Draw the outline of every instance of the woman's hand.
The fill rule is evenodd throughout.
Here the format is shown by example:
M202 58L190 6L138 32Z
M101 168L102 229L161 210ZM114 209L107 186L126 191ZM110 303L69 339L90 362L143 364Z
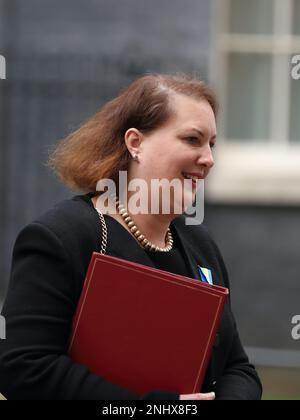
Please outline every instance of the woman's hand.
M187 394L181 395L180 396L179 400L200 400L204 401L207 400L207 401L211 400L215 400L215 393L211 392L213 393L200 394L202 393L191 394Z

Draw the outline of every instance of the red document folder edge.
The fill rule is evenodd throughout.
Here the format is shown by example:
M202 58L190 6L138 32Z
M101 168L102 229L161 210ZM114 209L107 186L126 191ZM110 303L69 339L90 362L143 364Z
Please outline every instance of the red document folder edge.
M93 253L74 319L69 349L69 355L75 362L86 366L92 372L115 384L123 387L140 395L156 390L175 392L182 394L200 392L209 361L220 320L229 289L204 284L197 280L170 273L110 256Z

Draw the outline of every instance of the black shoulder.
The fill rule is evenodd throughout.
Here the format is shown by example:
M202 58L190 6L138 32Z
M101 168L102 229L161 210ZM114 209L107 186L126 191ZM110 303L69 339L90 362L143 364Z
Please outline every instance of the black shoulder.
M223 285L228 288L230 287L227 269L222 256L220 250L207 227L204 223L197 222L196 219L193 225L188 225L186 215L182 215L174 220L174 223L188 243L191 250L202 255L211 266L215 268L219 274L219 277L222 278Z
M87 196L76 196L74 197L60 202L36 219L32 223L43 225L56 235L60 240L65 248L66 248L73 253L79 255L86 250L99 251L101 232L101 224L97 213L91 203L87 198Z

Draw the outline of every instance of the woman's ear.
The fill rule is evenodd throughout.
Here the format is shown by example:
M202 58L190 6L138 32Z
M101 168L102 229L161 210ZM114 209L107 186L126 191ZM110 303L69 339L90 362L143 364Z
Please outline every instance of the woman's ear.
M131 128L126 131L124 138L127 148L134 160L138 160L138 156L140 152L140 147L143 140L143 136L141 132L135 128Z

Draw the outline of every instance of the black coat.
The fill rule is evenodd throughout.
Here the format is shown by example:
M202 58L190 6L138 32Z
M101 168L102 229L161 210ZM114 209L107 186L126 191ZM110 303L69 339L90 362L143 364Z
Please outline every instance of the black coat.
M88 265L93 251L100 251L101 235L101 226L99 218L88 195L83 195L60 203L37 220L23 229L16 240L13 254L11 278L7 296L2 313L6 317L7 327L7 340L0 340L0 391L9 399L68 399L119 400L142 399L179 399L178 394L156 390L141 397L123 388L89 372L87 368L73 363L66 355L72 320L81 292ZM261 384L254 368L249 362L241 344L229 301L226 305L219 332L219 339L215 346L202 391L206 392L215 391L218 399L232 399L255 400L261 398ZM211 268L215 283L229 288L227 272L219 251L203 225L193 226L185 226L183 215L172 221L172 226L183 247L187 261L193 271L195 278L199 278L197 264ZM128 231L111 217L105 216L108 228L108 243L107 254L153 267L152 261Z

